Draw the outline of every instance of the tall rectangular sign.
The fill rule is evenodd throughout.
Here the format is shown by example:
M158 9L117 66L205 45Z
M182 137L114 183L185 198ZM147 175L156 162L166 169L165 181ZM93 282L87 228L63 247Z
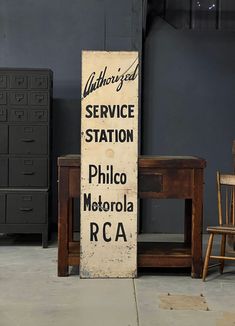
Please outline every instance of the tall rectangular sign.
M84 51L82 55L82 106L81 147L81 250L80 277L85 278L124 277L135 277L137 269L137 182L138 156L138 52L126 52Z

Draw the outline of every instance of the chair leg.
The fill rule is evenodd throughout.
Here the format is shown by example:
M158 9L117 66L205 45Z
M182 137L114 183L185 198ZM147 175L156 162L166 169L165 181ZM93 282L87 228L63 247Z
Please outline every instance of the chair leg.
M221 245L221 256L225 256L226 242L226 234L222 234ZM224 263L225 263L224 259L222 259L220 265L220 272L222 275L224 268Z
M210 258L212 247L214 234L212 232L209 237L206 253L204 264L203 273L203 281L205 281L206 276L207 276L209 260Z

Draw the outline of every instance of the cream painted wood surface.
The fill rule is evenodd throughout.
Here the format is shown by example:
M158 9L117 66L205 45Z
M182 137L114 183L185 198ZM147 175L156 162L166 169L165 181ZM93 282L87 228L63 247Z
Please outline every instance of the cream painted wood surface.
M81 117L82 121L81 128L81 252L80 277L85 278L125 277L131 278L136 276L137 268L137 182L138 134L138 52L126 52L84 51L82 55L82 112Z
M235 175L233 175L221 174L220 176L220 180L221 184L226 184L228 185L235 186Z

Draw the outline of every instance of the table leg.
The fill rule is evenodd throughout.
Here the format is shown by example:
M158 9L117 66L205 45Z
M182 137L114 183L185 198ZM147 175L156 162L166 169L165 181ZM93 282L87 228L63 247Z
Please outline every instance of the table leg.
M73 198L69 198L69 222L68 220L69 226L69 242L72 242L73 240L73 216L74 206L74 202Z
M194 192L192 204L192 265L191 276L194 278L201 278L202 274L202 232L203 210L203 169L196 169L194 173Z
M68 168L64 167L59 167L58 201L58 214L59 212L58 221L58 276L68 276L68 236L69 202L69 190L68 183L69 177L68 172Z
M191 248L192 238L192 199L185 199L185 208L184 225L184 240L185 244L189 245Z

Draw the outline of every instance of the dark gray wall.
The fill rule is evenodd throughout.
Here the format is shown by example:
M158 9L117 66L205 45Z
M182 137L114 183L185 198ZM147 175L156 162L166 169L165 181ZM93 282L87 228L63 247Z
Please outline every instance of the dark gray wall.
M141 0L72 0L68 1L64 0L0 0L0 67L6 67L51 68L54 72L53 133L53 222L57 222L57 202L56 198L57 190L57 177L56 158L60 155L80 152L80 98L81 76L81 50L141 50L142 39L141 35L142 21Z
M216 185L215 175L217 169L226 172L232 172L232 141L235 137L235 94L234 90L235 80L235 33L216 31L211 32L205 31L201 32L186 30L176 30L158 17L153 25L146 40L144 51L143 118L143 150L144 154L181 155L195 155L207 159L207 167L205 172L204 221L204 226L217 222ZM182 226L183 202L174 201L161 201L150 201L144 205L145 216L149 216L143 221L143 230L162 232L182 232Z
M235 118L234 102L235 98L234 86L235 78L235 37L233 33L215 32L200 32L176 30L159 20L153 25L145 42L144 86L142 136L143 152L149 154L182 155L198 155L207 159L205 194L205 225L216 220L215 173L216 168L226 171L231 171L231 145L235 135L233 125ZM39 0L0 0L0 67L48 67L54 71L53 142L53 191L54 223L56 223L56 196L57 188L56 157L65 153L80 153L80 70L81 49L102 50L141 50L142 0ZM150 201L144 207L143 230L158 232L182 232L183 203L174 201Z

